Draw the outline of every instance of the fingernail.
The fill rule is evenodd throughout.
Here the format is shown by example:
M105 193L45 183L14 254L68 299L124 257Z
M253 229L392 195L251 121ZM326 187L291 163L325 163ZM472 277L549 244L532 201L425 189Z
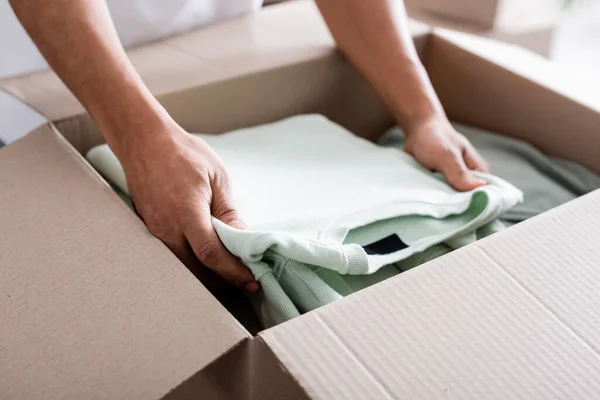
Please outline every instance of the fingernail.
M245 285L244 290L250 293L254 293L258 291L260 287L259 283L256 280Z

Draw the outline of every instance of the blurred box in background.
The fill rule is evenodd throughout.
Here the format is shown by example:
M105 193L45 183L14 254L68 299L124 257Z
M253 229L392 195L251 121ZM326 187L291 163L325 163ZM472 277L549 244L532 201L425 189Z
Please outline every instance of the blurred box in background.
M404 0L407 8L424 10L435 13L441 17L449 18L478 25L483 29L491 29L515 33L543 28L555 24L563 7L570 0Z
M439 27L476 35L520 46L546 57L550 57L553 39L561 12L565 5L575 0L404 0L409 17L423 22L432 27ZM264 6L292 0L264 0Z
M432 27L439 27L472 34L517 45L530 50L546 57L550 55L552 47L552 41L556 28L558 16L553 20L549 20L544 24L537 23L533 24L526 30L521 23L521 29L514 29L502 28L498 26L491 27L462 19L445 17L440 13L413 6L409 4L416 3L420 3L420 0L407 0L407 11L410 18L423 22ZM488 2L481 0L423 0L423 4L432 4L436 2L444 5L450 3L483 3Z

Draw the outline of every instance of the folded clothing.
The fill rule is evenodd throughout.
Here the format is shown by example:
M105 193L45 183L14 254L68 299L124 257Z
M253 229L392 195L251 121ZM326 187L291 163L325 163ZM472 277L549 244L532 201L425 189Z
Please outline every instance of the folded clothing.
M233 203L248 226L246 231L234 229L213 217L213 226L226 248L248 266L262 286L260 312L266 326L270 326L340 298L341 294L319 276L324 270L343 275L370 275L389 265L398 266L416 259L434 247L435 252L469 243L477 239L477 230L488 226L522 200L522 193L512 185L496 176L475 172L476 176L487 181L487 185L468 192L457 192L449 186L441 175L428 171L412 158L398 148L378 146L353 134L320 115L309 115L289 118L278 122L218 135L200 135L221 157L228 168L233 188ZM107 146L93 148L87 155L89 162L123 192L128 193L124 173L118 161Z
M511 225L535 216L592 191L600 188L600 176L579 164L547 155L528 143L514 138L493 133L479 128L453 123L456 130L466 136L481 155L490 165L493 174L511 183L524 193L524 201L512 208L502 215L501 220L507 225ZM404 136L400 128L396 127L387 131L379 141L379 145L401 149L404 144Z
M435 259L456 249L493 234L505 229L505 225L497 219L478 229L471 235L466 235L462 237L432 246L424 251L413 255L398 262L383 267L374 273L367 275L343 275L327 269L310 266L319 276L324 281L341 295L346 296L380 282L401 273Z

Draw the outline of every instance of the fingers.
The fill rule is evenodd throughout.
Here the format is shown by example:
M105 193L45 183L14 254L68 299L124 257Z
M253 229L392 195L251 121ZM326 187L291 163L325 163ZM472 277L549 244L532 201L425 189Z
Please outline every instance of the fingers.
M457 151L448 151L444 161L440 170L449 182L456 190L463 191L470 191L486 184L486 181L473 177L466 165L462 154Z
M213 216L226 224L235 228L244 230L248 228L235 209L232 203L229 186L222 182L219 184L212 184L212 197L211 212Z
M472 170L489 173L490 169L489 165L471 144L468 142L463 151L463 156L467 167Z
M259 287L250 270L238 261L222 244L212 226L210 208L207 204L202 202L192 211L184 228L184 234L192 248L199 261L236 287L245 289L250 292L256 291ZM225 215L235 221L236 215L232 212L225 213Z
M187 240L182 234L181 234L164 242L174 254L178 257L197 279L201 281L208 290L212 293L219 293L231 288L231 286L223 279L210 269L200 263Z

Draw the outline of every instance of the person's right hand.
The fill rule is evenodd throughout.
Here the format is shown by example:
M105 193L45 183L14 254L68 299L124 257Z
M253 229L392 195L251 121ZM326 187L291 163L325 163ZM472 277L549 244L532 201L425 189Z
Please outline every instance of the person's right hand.
M145 222L150 232L161 240L192 270L197 266L198 260L228 282L249 292L257 291L259 286L249 269L240 263L221 243L211 223L211 215L236 228L244 229L245 225L231 203L228 176L222 161L214 151L201 139L189 134L173 122L168 127L154 128L151 134L145 135L146 139L127 144L120 156L127 180L129 191L138 212ZM201 279L209 289L216 290L215 281L200 270Z
M473 177L471 171L489 172L490 168L488 164L479 154L467 138L455 130L446 117L442 115L423 122L416 125L411 131L407 132L405 146L405 151L412 155L424 166L429 169L441 172L446 178L449 184L459 191L469 191L486 184L484 180Z

